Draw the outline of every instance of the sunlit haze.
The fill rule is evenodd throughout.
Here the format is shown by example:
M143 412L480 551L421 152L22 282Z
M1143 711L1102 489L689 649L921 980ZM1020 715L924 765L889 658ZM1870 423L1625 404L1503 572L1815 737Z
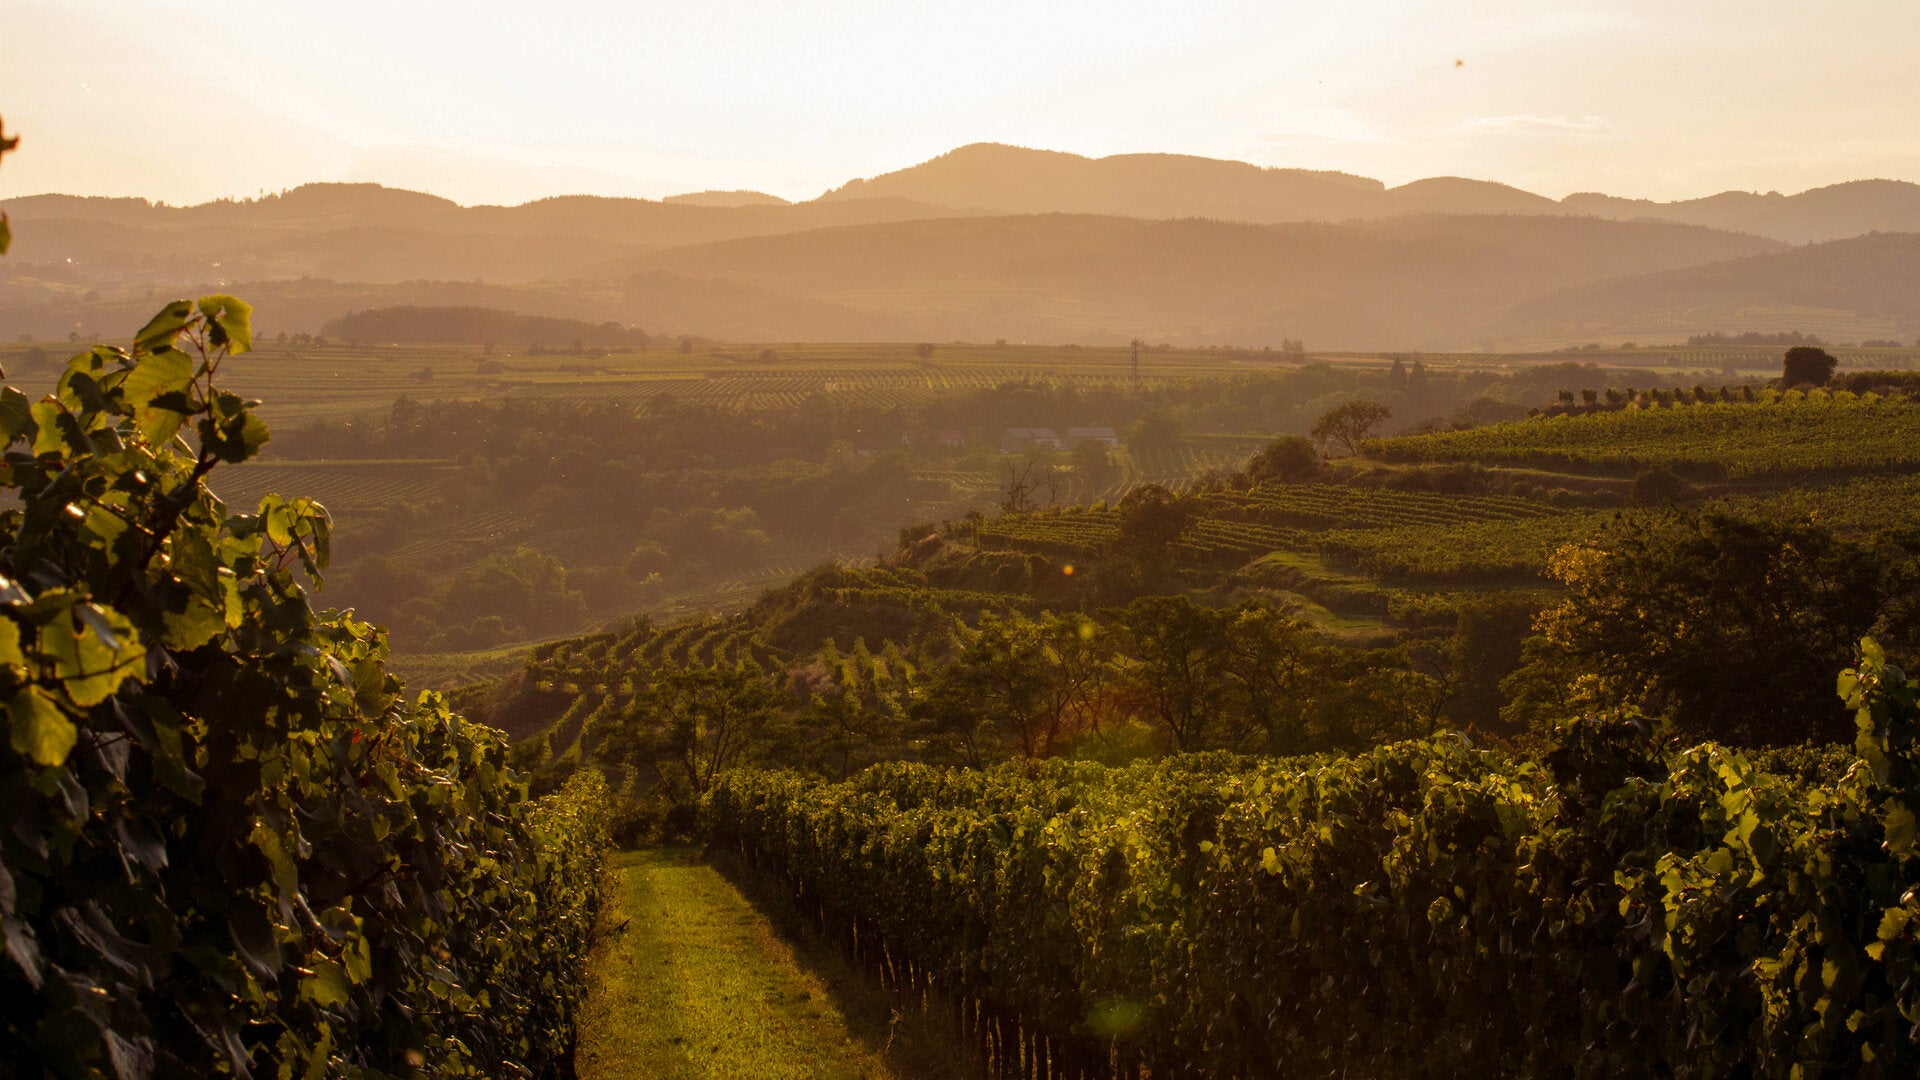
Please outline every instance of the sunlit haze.
M1866 176L1920 181L1919 5L1911 0L1636 2L1163 3L846 0L800 5L751 0L671 4L554 0L541 4L258 0L105 0L84 4L15 1L0 16L9 56L0 73L0 114L25 140L4 174L3 196L50 191L147 197L177 203L256 194L314 181L362 180L434 192L465 203L515 203L566 192L655 197L710 188L751 188L798 200L980 140L1095 154L1164 151L1358 173L1396 184L1438 174L1497 180L1553 197L1584 190L1671 200L1731 189L1793 191Z

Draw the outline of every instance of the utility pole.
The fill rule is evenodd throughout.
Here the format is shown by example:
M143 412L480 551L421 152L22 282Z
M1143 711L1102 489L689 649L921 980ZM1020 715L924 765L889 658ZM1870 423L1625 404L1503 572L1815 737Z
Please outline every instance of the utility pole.
M1137 396L1140 389L1140 353L1142 341L1136 338L1131 341L1131 377L1133 393Z

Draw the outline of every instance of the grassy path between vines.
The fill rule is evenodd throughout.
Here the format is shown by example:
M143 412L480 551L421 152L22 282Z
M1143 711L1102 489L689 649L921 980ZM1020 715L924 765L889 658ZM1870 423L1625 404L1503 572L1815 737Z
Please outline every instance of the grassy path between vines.
M897 1015L885 993L805 935L786 937L693 848L666 848L624 853L614 860L614 879L601 937L590 960L590 985L580 1027L576 1066L581 1080L647 1080L673 1078L942 1080L974 1075L946 1032L927 1020Z

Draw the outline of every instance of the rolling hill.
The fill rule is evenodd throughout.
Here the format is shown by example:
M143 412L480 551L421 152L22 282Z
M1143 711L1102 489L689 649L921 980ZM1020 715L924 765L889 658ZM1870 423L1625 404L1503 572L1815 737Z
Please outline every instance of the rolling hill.
M1871 238L1872 230L1920 230L1920 185L1867 180L1791 195L1732 192L1669 204L1582 193L1557 201L1497 183L1439 176L1391 188L1367 178L1159 153L1099 158L980 143L795 204L752 191L705 191L659 201L571 196L512 206L472 206L369 184L314 184L254 200L175 207L135 200L43 195L0 202L15 223L16 242L0 286L0 317L12 335L60 338L140 319L158 294L244 290L272 331L309 332L353 311L386 306L468 306L738 340L1013 340L1099 343L1133 338L1258 346L1293 337L1323 348L1550 348L1604 338L1667 342L1707 330L1806 330L1836 340L1911 335L1916 255L1910 241ZM1711 267L1732 260L1789 256L1782 244L1862 238L1788 262Z
M1794 244L1848 237L1872 231L1920 231L1920 184L1868 179L1794 194L1735 192L1667 203L1582 192L1557 201L1501 184L1455 177L1429 178L1390 188L1377 181L1341 173L1259 167L1242 162L1166 154L1131 154L1097 158L994 144L973 144L906 169L851 182L821 196L821 202L856 201L882 197L1005 213L1067 212L1154 218L1206 217L1261 223L1374 219L1412 213L1483 214L1557 214L1627 220L1654 219L1752 233Z
M1135 336L1188 343L1277 344L1283 337L1311 339L1317 347L1437 348L1484 331L1515 298L1539 296L1560 287L1780 250L1775 242L1697 227L1534 216L1417 216L1372 223L1257 226L1202 220L1161 221L1082 215L1024 215L895 223L745 239L646 253L624 264L624 270L743 285L908 322L922 339L1123 342ZM704 323L708 334L735 336L726 321Z
M1506 333L1548 340L1579 336L1673 340L1712 329L1801 330L1832 338L1894 337L1905 342L1920 333L1920 233L1879 233L1697 266L1671 269L1570 288L1519 304L1503 320Z

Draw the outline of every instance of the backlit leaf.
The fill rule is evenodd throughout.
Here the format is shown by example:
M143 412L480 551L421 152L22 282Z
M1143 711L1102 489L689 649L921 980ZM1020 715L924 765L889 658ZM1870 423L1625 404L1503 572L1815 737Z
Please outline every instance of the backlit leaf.
M64 761L77 742L78 730L73 721L37 687L27 687L13 695L6 703L11 747L42 766L58 765Z

